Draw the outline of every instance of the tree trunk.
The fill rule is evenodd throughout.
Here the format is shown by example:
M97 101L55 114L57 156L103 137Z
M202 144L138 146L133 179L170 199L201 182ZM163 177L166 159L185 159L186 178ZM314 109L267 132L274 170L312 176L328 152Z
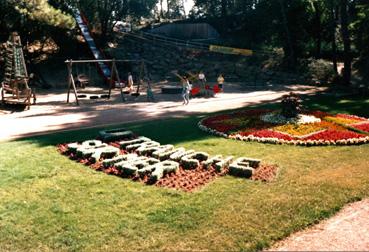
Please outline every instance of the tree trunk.
M221 0L221 16L224 17L227 15L227 0Z
M160 0L160 20L164 18L163 9L163 0Z
M331 1L330 11L331 19L331 37L332 55L332 60L334 73L337 75L338 74L337 65L337 48L336 37L337 19L338 15L337 14L338 11L334 5L333 1Z
M349 23L348 16L348 0L341 0L340 3L341 3L340 8L341 6L341 30L343 43L344 47L344 51L343 55L344 59L344 63L343 80L346 85L350 85L351 81L351 61L352 63L351 54L351 45L350 36L348 28Z
M315 17L316 23L315 21L316 27L316 58L319 58L321 54L322 36L322 31L321 26L322 28L321 21L321 10L319 5L318 2L313 2L314 7L315 11Z
M285 31L286 39L286 44L287 48L286 53L287 60L290 67L294 67L295 65L295 55L293 46L292 41L291 34L288 25L288 21L284 4L284 0L279 0L279 4L280 4L282 18L283 26Z
M185 5L185 0L182 0L182 4L184 16L185 19L187 15Z
M170 18L170 0L167 0L167 13L166 14L167 18Z

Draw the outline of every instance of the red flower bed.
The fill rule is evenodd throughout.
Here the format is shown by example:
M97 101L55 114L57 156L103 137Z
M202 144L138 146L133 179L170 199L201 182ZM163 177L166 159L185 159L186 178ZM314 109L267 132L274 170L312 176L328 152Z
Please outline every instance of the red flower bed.
M213 127L211 127L211 128L223 133L226 133L233 130L237 129L237 126L226 125L222 125L221 124L217 125L213 125Z
M363 123L365 124L354 125L353 128L357 129L362 131L369 132L369 123Z
M204 124L210 124L216 122L222 123L221 122L221 121L229 119L231 119L231 116L229 115L218 115L216 116L207 118L204 120L203 121Z
M263 130L252 131L244 132L238 132L239 135L244 136L250 136L268 138L276 138L290 141L294 139L291 136L281 133L266 129Z
M336 117L347 119L352 119L360 121L364 121L367 120L367 119L353 115L343 114L337 114Z
M347 131L328 130L323 132L322 132L312 135L308 137L304 138L304 140L330 140L328 141L334 140L332 141L340 140L344 140L354 138L358 138L365 137L364 135L360 134L351 131L345 130Z
M350 141L348 144L368 143L369 139L368 135L357 133L352 127L362 131L369 132L369 120L365 118L352 115L341 114L335 115L320 111L305 112L304 114L311 115L321 119L321 122L315 122L314 125L317 130L304 136L303 132L294 132L287 134L280 132L274 131L273 128L284 125L277 121L275 122L264 122L261 116L274 111L266 109L254 109L234 112L234 113L219 115L202 120L199 124L201 129L207 131L212 130L222 134L228 134L228 137L235 138L253 136L252 140L275 143L279 140L284 140L283 143L298 144L305 145L308 140L310 145L328 144L321 141L334 141L352 139L359 139L354 141ZM346 120L350 120L364 123L353 125L351 128L344 125L340 122ZM292 126L295 131L299 129L298 125ZM250 140L250 138L242 138L245 140ZM304 129L304 127L299 128Z
M321 119L325 117L330 115L329 113L321 111L313 111L309 112L309 114Z
M232 114L234 116L232 117L247 116L251 117L254 116L260 116L267 113L271 112L273 110L265 109L256 109L252 110L249 110L239 111Z

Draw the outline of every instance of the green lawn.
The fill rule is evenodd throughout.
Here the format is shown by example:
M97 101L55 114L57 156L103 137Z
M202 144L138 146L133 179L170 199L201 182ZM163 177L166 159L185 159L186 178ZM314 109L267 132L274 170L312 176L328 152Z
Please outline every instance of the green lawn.
M274 182L267 184L227 176L216 180L195 193L187 193L145 185L94 171L59 154L55 146L57 143L88 139L96 136L97 129L75 131L0 143L0 250L35 250L105 250L109 251L134 250L257 250L268 246L294 232L330 216L346 204L369 196L369 145L338 147L307 147L282 146L234 141L211 136L197 129L196 125L201 116L192 116L187 118L161 120L138 124L130 124L126 127L136 132L164 143L169 143L210 153L261 158L266 162L280 166L278 177ZM369 99L343 99L319 97L307 100L307 104L315 109L321 109L333 112L353 113L363 116L368 116Z

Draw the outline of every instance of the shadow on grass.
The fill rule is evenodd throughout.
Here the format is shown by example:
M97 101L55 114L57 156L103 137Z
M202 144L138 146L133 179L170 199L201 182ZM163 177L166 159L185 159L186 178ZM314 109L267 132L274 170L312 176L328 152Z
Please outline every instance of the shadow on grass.
M207 139L212 136L198 129L197 125L198 121L204 116L189 116L182 118L172 118L155 120L146 122L139 122L133 123L112 125L108 126L77 130L59 132L51 134L27 138L21 139L16 141L24 141L34 143L43 146L55 145L60 143L64 143L78 141L83 141L88 139L92 139L97 137L99 130L106 129L122 128L130 130L139 135L143 135L158 141L163 144L175 144L190 141Z
M174 118L160 119L143 122L136 122L132 123L111 125L92 128L58 132L40 136L25 138L16 141L25 141L34 143L43 146L54 145L61 143L80 141L96 138L99 130L104 129L123 128L131 130L137 134L146 136L165 144L177 144L189 141L199 141L213 137L212 136L200 130L197 126L198 121L203 117L212 115L245 109L227 110L219 112L197 115L189 115L182 118ZM320 110L332 113L343 113L354 114L360 116L369 117L369 99L354 96L342 97L338 97L324 94L318 95L308 95L302 96L305 108L311 110ZM279 99L272 102L247 106L247 109L262 108L279 109Z

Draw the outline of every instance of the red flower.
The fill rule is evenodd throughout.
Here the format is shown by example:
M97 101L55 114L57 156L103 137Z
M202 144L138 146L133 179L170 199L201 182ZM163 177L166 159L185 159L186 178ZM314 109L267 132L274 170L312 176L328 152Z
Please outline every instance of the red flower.
M369 122L367 123L357 125L353 125L353 127L357 129L362 131L369 132Z
M303 139L304 140L334 140L332 141L340 140L344 140L352 138L359 138L364 137L364 135L349 131L348 130L344 131L330 130L328 130L323 132L317 133Z
M241 132L237 133L240 134L242 136L252 136L257 137L272 138L276 138L286 140L293 140L293 138L291 136L281 133L270 130L265 129L263 130L251 131Z
M367 119L358 116L345 114L337 114L336 117L348 119L352 119L360 121L364 121Z
M307 114L309 114L321 119L327 116L330 116L330 114L326 112L320 111L312 111Z
M237 127L229 125L215 125L212 127L211 128L223 133L226 133L237 128Z

